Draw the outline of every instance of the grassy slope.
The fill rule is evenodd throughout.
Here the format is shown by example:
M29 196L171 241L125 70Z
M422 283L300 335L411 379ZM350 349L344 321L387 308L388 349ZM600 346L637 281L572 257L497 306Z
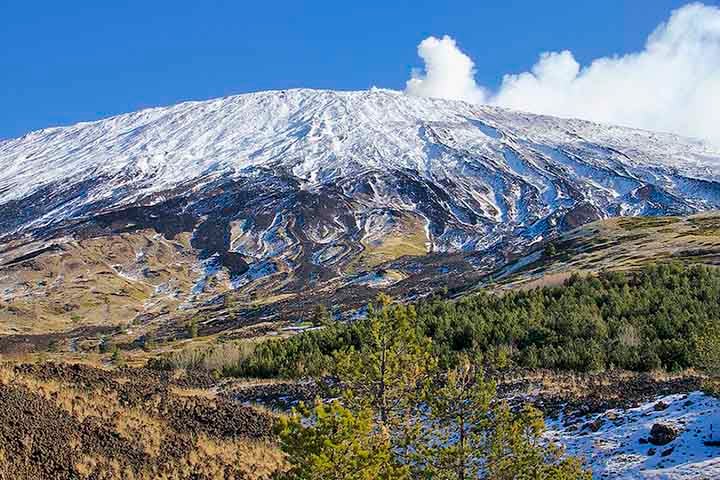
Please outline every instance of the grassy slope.
M428 253L427 245L429 241L423 222L420 218L413 216L407 216L400 219L396 228L391 231L385 236L375 241L363 242L364 249L353 264L351 269L364 269L371 268L404 256L422 256Z
M0 267L0 292L9 287L14 291L11 297L0 298L0 335L63 333L89 325L112 325L124 328L112 334L114 344L138 343L147 332L154 332L155 337L178 339L186 337L186 325L191 317L198 319L202 337L221 331L245 338L252 335L246 321L248 309L266 310L277 331L286 319L276 307L281 303L294 304L307 310L305 293L333 301L334 291L347 280L338 278L310 292L276 291L273 286L251 287L255 296L237 290L225 305L212 304L202 309L177 309L198 279L197 254L183 235L169 242L150 230L108 238L71 242L59 252L49 252L13 266ZM500 289L527 288L561 283L573 272L587 273L610 269L634 269L650 262L674 260L720 265L720 213L710 213L688 217L632 217L609 219L585 225L554 241L557 253L552 258L543 253L542 246L524 257L515 259L478 287L493 285ZM428 241L421 218L401 217L395 228L367 243L345 272L350 275L378 268L387 262L405 256L425 255ZM45 342L59 344L60 351L86 350L84 341L71 342L70 337L90 338L97 344L100 333L64 334L62 341L49 340ZM381 289L404 278L402 272L386 268L376 288ZM210 282L201 300L227 293L227 281ZM177 298L169 291L155 292L157 285L166 285L185 293ZM44 351L48 345L25 350Z
M553 242L556 251L555 255L549 256L543 249L539 249L513 261L493 276L488 283L494 283L501 289L526 288L560 284L573 273L590 273L606 270L633 270L649 263L673 261L720 265L720 213L713 212L686 217L621 217L593 222L570 232Z

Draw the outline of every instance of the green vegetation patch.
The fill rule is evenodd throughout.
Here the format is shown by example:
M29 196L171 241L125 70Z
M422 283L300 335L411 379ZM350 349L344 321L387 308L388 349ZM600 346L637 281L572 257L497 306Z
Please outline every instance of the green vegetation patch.
M366 245L365 249L358 257L357 262L364 267L369 268L406 256L422 256L427 254L427 249L426 245L427 239L424 229L418 228L404 234L397 233L387 237L377 244L373 245L372 244Z

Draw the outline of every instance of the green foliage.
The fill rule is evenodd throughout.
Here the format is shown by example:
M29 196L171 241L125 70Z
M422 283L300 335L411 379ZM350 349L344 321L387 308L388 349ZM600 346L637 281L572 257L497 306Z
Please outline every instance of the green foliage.
M282 450L287 454L292 466L286 474L286 479L303 480L331 479L338 480L372 480L376 479L401 480L410 478L408 468L397 463L393 455L389 435L384 431L377 429L373 421L373 411L366 409L354 412L342 406L337 400L327 405L319 402L311 409L302 405L289 416L280 419L277 429Z
M449 371L437 370L430 343L415 330L415 312L412 306L391 305L388 297L379 296L379 309L371 308L367 320L359 331L360 349L350 347L337 354L336 378L343 393L342 398L326 406L318 401L312 410L302 406L280 422L278 429L281 446L292 466L288 478L313 479L377 478L397 479L412 478L442 479L551 478L584 479L589 478L578 460L564 457L560 449L541 440L544 424L540 411L528 407L515 414L503 403L495 401L495 384L485 380L478 363L463 355Z
M428 385L424 393L424 404L426 408L424 418L423 441L419 442L414 461L418 470L422 472L424 477L436 479L477 478L485 471L484 459L488 430L491 426L491 402L495 394L495 383L486 381L481 369L464 357L456 367L449 370L444 378Z
M111 359L114 365L118 367L121 367L125 366L125 360L121 350L116 346L115 346L112 352L112 354Z
M548 258L551 258L557 255L557 248L554 243L550 242L545 246L544 251L544 256Z
M436 362L431 353L430 341L418 333L415 327L416 315L413 306L393 305L387 295L379 294L377 307L370 305L367 319L357 325L356 332L359 348L351 346L335 353L335 366L332 372L338 382L336 395L340 395L345 405L355 410L370 410L375 412L378 427L390 434L393 450L400 459L407 460L419 431L419 424L416 420L416 414L420 404L423 387L427 384L435 370Z
M605 272L595 277L573 276L562 286L512 292L501 295L482 293L451 301L435 297L412 305L412 322L419 336L432 338L433 352L443 366L450 366L458 352L483 352L493 368L512 363L524 366L585 371L620 368L636 371L647 371L660 368L674 370L691 367L708 368L708 359L720 357L702 354L714 337L704 343L708 331L720 331L720 270L712 267L665 264L649 266L636 273ZM236 373L249 376L270 377L296 377L332 373L335 353L350 348L362 350L364 341L362 333L369 319L348 324L337 323L320 331L308 332L283 341L270 341L259 345L254 355L238 367Z
M286 377L299 378L309 376L319 377L329 374L334 368L333 353L352 346L359 347L356 325L349 326L337 323L323 329L300 334L285 340L275 339L266 341L257 345L254 352L249 358L245 359L233 369L229 369L228 373L234 376L267 378Z
M720 399L720 381L716 378L710 378L705 380L701 386L702 391L706 394L714 397Z
M709 324L695 339L697 347L695 354L695 361L697 365L708 373L709 377L703 383L702 390L707 394L720 399L720 325L716 324Z
M417 444L416 455L413 462L420 477L443 480L460 479L541 479L590 479L590 473L582 469L580 459L564 456L561 448L554 444L549 444L542 439L545 426L541 411L527 405L517 412L513 412L506 403L497 401L495 383L485 379L482 369L467 357L461 356L459 363L447 372L443 381L433 384L428 388L424 401L424 439Z
M635 274L608 272L595 277L572 276L563 286L508 293L502 296L483 293L454 302L432 300L418 305L418 317L442 356L450 359L454 351L474 349L488 352L500 345L513 345L512 361L525 366L590 371L614 367L644 371L657 368L676 369L696 366L692 353L698 348L694 339L704 331L708 323L720 324L720 304L711 300L720 296L720 271L709 267L684 267L680 265L650 266Z
M413 306L391 305L389 297L381 294L378 298L379 308L370 307L368 319L358 326L357 332L360 348L350 346L336 353L334 374L341 382L343 391L352 392L352 396L346 395L346 401L361 408L371 408L379 413L381 421L385 424L398 420L407 409L409 401L414 399L421 383L431 370L433 365L429 341L418 334L414 327L417 320Z
M496 480L541 479L566 480L576 479L591 480L591 473L583 469L579 458L563 456L562 448L553 444L546 445L541 437L545 427L544 421L540 411L531 406L527 405L518 412L513 412L504 401L493 407L490 421L485 433L487 437L484 478Z
M100 343L98 347L101 354L104 354L113 352L113 348L118 348L110 341L104 338L103 338Z
M711 323L697 333L694 340L696 345L694 360L697 366L716 376L720 374L720 324L716 323Z

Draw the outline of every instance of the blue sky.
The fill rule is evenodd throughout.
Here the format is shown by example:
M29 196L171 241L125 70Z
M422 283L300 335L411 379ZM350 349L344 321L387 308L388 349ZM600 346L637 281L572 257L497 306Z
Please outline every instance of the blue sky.
M649 33L669 15L670 11L688 2L666 0L538 1L420 1L306 2L124 1L120 2L3 0L0 5L0 138L14 137L38 128L75 123L147 107L258 90L303 87L342 89L366 89L372 85L403 90L411 68L423 66L417 55L417 44L429 35L451 35L465 53L475 61L477 83L497 89L504 74L530 70L541 52L570 49L581 66L599 57L641 50Z

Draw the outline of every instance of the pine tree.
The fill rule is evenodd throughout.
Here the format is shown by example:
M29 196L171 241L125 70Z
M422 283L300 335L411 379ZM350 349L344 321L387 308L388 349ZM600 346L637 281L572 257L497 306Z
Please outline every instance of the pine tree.
M198 323L197 318L194 317L189 321L188 326L188 335L192 338L196 338L198 335Z
M448 372L439 375L429 341L417 333L414 324L416 317L413 307L392 304L387 296L379 296L379 308L371 308L367 320L355 331L360 349L348 348L337 354L335 371L343 396L329 405L318 402L312 410L303 406L279 422L279 442L291 465L287 479L404 479L423 478L444 480L495 479L590 479L578 459L563 456L560 449L541 440L545 423L539 411L529 406L515 413L503 402L496 402L495 384L486 380L477 360L462 355Z
M312 323L316 326L326 326L331 324L332 319L330 314L326 306L322 304L318 304L313 308L313 313L311 319Z
M374 412L378 427L389 432L394 451L405 462L416 447L416 440L421 426L416 420L420 397L424 385L438 363L430 351L431 345L428 339L419 335L415 327L416 315L413 306L393 305L389 296L379 294L377 307L370 306L367 318L358 329L357 333L360 338L360 349L348 348L336 354L335 373L340 382L343 400L348 407L354 410L366 409Z
M114 365L118 367L124 367L125 365L125 361L121 351L117 346L113 346L111 359Z
M575 457L565 457L561 448L542 439L545 426L542 413L531 405L525 405L520 412L513 412L505 401L496 404L492 409L491 420L487 425L487 443L484 449L484 473L483 478L497 480L540 479L565 480L591 480L591 473L583 468L580 460Z
M302 480L401 480L409 479L409 468L398 464L394 457L388 432L383 429L378 429L374 422L374 413L366 408L355 413L341 405L337 400L327 405L318 401L313 409L301 405L288 416L280 419L277 429L282 450L287 454L291 467L285 474L285 479Z
M715 322L707 322L706 324L694 338L695 348L695 364L712 375L716 376L720 375L720 326Z
M489 480L544 479L590 479L590 473L584 470L578 459L563 456L561 448L543 441L544 421L542 415L537 409L527 405L519 412L512 412L507 403L496 401L496 388L494 383L486 379L477 361L464 356L459 359L457 366L449 370L444 379L428 386L424 400L425 410L422 440L418 445L413 463L419 477L443 480L467 480L480 478Z
M381 293L378 298L379 308L370 308L368 318L359 330L361 348L357 351L353 346L336 354L336 374L347 394L345 399L348 404L376 411L382 424L389 426L407 412L407 407L418 393L423 381L427 378L436 363L430 352L429 340L419 335L415 329L416 314L413 306L392 305L389 297Z
M482 459L484 442L489 422L489 414L495 391L494 383L486 381L481 370L466 357L462 357L456 367L447 372L446 378L439 381L441 385L429 384L424 396L426 411L423 429L423 441L419 445L414 463L425 478L443 480L456 479L460 480L477 479L484 469Z

